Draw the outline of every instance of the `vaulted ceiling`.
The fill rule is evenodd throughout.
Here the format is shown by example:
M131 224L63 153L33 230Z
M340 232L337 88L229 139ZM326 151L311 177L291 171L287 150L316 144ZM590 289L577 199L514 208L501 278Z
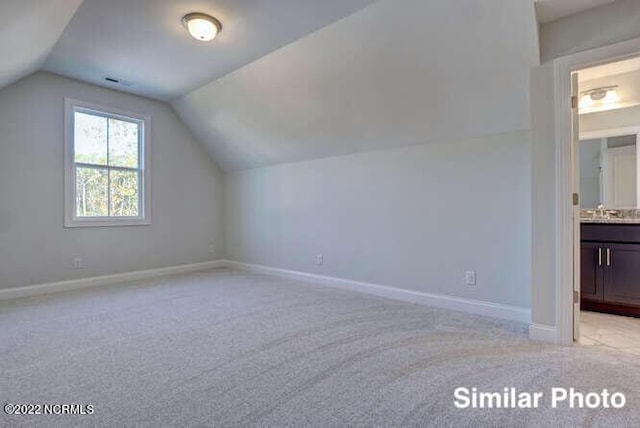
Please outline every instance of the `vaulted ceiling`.
M174 101L172 105L224 170L232 170L381 149L529 129L529 70L538 60L535 16L532 3L509 0L478 1L474 0L439 1L409 0L381 0L363 10L293 43Z
M0 17L2 17L2 24L0 28L0 89L40 69L49 55L51 50L73 16L82 0L15 0L15 1L0 1Z
M119 89L162 100L169 100L218 78L270 52L365 6L374 0L113 0L84 0L46 62L44 70L101 85L110 85L104 80L107 75L128 83ZM223 23L222 33L211 43L202 43L187 36L180 19L189 12L204 12L216 17Z
M0 88L41 69L107 87L169 102L214 158L226 171L377 149L525 129L529 127L528 73L539 57L534 1L540 21L550 21L612 0L433 0L18 0L0 2L0 16L6 17L0 30ZM179 18L192 11L209 13L221 19L224 31L211 43L196 42L187 36ZM105 77L119 78L125 85L106 82Z

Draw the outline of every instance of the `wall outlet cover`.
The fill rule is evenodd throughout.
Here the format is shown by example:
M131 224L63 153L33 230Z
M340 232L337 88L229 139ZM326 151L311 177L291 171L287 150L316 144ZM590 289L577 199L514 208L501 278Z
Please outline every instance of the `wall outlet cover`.
M468 285L476 285L476 272L474 271L466 271L465 274L465 284Z
M75 256L73 260L73 265L75 269L80 269L84 267L82 258L78 256Z

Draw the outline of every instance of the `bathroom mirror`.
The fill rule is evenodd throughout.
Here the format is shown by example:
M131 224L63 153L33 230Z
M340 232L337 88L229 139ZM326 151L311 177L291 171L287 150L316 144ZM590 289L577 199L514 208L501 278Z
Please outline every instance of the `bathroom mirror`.
M638 134L630 134L602 138L581 140L579 153L580 157L580 183L581 209L594 209L601 203L608 209L638 209L640 200L639 167L640 156L638 154Z

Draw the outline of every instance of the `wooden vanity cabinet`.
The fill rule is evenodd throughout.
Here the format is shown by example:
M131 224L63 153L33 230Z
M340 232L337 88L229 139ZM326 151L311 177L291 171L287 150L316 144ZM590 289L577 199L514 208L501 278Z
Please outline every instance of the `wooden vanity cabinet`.
M640 244L608 244L607 249L610 253L610 263L604 270L604 291L603 300L605 301L629 305L640 306Z
M601 243L581 242L581 268L580 275L581 285L581 295L582 299L603 300L603 283L604 277L602 269L602 254L603 248Z
M640 225L600 224L584 224L580 227L582 232L581 243L581 305L583 309L632 316L640 317Z

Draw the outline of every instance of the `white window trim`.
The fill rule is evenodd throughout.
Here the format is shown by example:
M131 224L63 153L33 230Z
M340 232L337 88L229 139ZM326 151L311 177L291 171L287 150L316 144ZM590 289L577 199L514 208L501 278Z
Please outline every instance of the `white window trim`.
M147 225L151 224L151 215L150 208L151 204L150 183L150 151L149 147L150 123L150 116L99 105L70 98L64 98L65 109L64 122L64 226L68 228L80 227L131 226ZM104 113L125 119L140 121L142 125L142 132L140 149L141 153L140 157L142 174L141 175L142 182L140 186L141 207L142 213L137 217L77 217L75 207L75 179L73 171L74 163L74 112L76 108L94 111L99 114Z

